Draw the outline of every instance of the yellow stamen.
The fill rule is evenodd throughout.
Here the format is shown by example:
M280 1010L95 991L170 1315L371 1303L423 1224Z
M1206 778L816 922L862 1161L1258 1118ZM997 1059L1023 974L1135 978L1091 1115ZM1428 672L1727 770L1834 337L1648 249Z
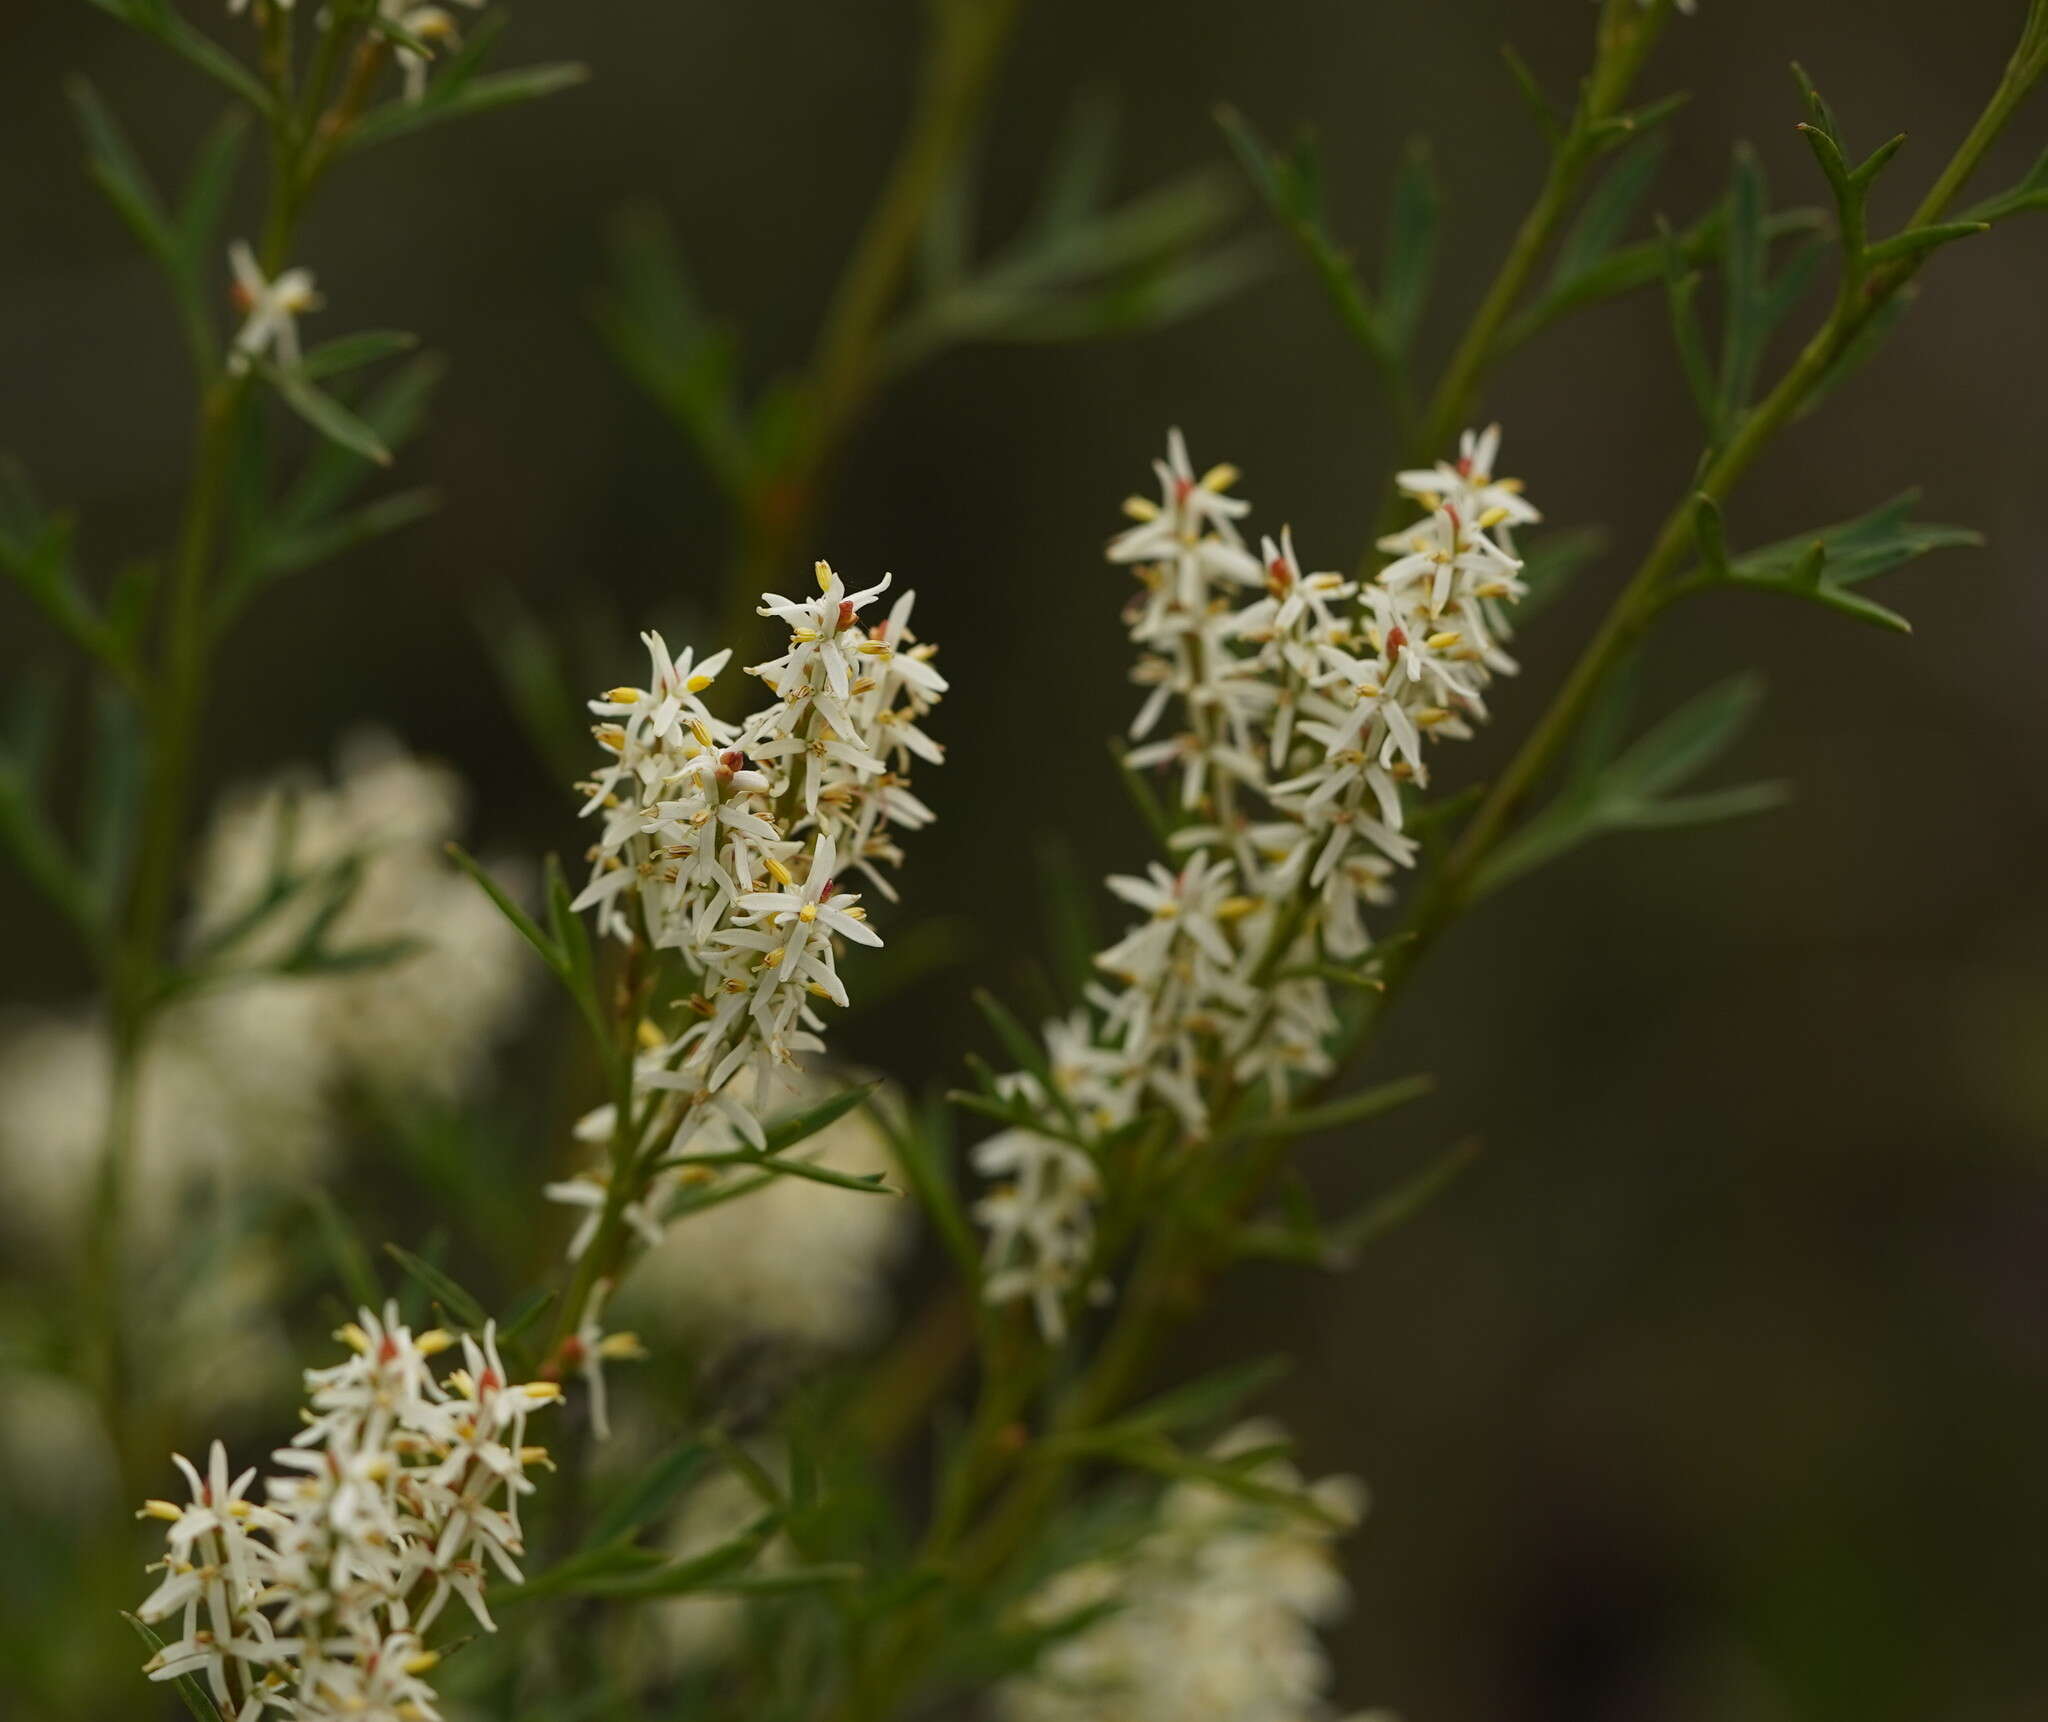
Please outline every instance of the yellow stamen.
M1126 498L1122 504L1122 511L1127 517L1140 522L1149 522L1156 519L1160 512L1158 506L1150 500L1140 496L1133 495Z

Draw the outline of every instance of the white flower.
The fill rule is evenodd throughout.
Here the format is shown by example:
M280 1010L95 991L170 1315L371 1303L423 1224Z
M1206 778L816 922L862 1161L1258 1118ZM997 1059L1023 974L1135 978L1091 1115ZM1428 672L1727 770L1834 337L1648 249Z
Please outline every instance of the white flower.
M1068 1569L1044 1585L1025 1605L1026 1621L1042 1628L1097 1610L1102 1618L1055 1639L1033 1668L997 1689L997 1713L1008 1722L1089 1722L1111 1714L1126 1722L1316 1722L1332 1714L1326 1695L1330 1668L1315 1631L1341 1613L1348 1595L1331 1553L1335 1527L1277 1506L1256 1505L1203 1483L1176 1484L1161 1500L1153 1525L1126 1550ZM1337 1523L1353 1522L1362 1504L1362 1491L1347 1477L1306 1485L1288 1462L1271 1457L1250 1472L1261 1483L1307 1496ZM1249 1423L1215 1445L1211 1457L1226 1459L1274 1444L1276 1430Z
M414 4L412 0L380 0L379 17L424 44L459 45L460 33L455 19L443 6ZM416 103L424 96L431 67L431 54L403 41L395 45L395 53L404 75L406 100ZM482 7L484 0L459 0L473 9Z
M266 279L251 248L242 240L230 244L229 257L233 279L232 298L245 319L233 342L229 363L231 371L245 371L252 359L268 354L285 369L295 368L301 360L295 318L320 307L313 276L306 268L287 268L273 280Z
M141 1513L168 1525L162 1580L136 1612L145 1621L179 1620L178 1632L147 1666L153 1679L202 1674L225 1714L250 1722L268 1707L305 1720L344 1715L395 1722L434 1722L434 1691L422 1678L436 1661L421 1639L450 1597L460 1597L481 1626L493 1629L484 1594L494 1573L519 1582L518 1497L533 1488L525 1472L546 1455L523 1442L530 1413L559 1396L553 1383L511 1384L490 1330L462 1340L462 1366L436 1382L429 1361L454 1342L440 1331L413 1335L389 1305L381 1314L365 1310L341 1332L352 1354L339 1365L307 1372L308 1423L254 1499L254 1468L231 1476L224 1449L216 1442L204 1474L179 1457L191 1500L148 1502Z
M1093 1252L1093 1205L1100 1192L1100 1176L1091 1158L1068 1144L1024 1130L1007 1130L983 1141L972 1153L976 1171L1003 1181L977 1202L974 1216L988 1229L986 1297L997 1304L1024 1297L1031 1302L1041 1331L1055 1344L1065 1336L1065 1299L1082 1284Z
M1491 678L1516 668L1504 649L1508 607L1524 590L1508 532L1540 518L1515 481L1497 476L1498 428L1463 435L1456 460L1398 476L1427 512L1416 526L1382 542L1391 560L1369 580L1305 571L1289 529L1248 554L1240 526L1249 505L1228 495L1235 469L1218 466L1198 479L1177 431L1157 468L1162 500L1126 504L1139 523L1110 542L1109 560L1134 566L1140 589L1124 616L1138 654L1132 679L1146 691L1131 727L1126 767L1174 773L1181 821L1167 841L1179 864L1109 879L1109 889L1146 916L1095 958L1104 979L1089 990L1086 1012L1046 1032L1061 1048L1050 1088L1028 1074L1004 1078L1005 1092L1065 1134L1090 1144L1130 1123L1148 1100L1162 1106L1185 1148L1205 1142L1219 1096L1278 1108L1333 1071L1328 1048L1340 1023L1320 968L1359 962L1372 948L1363 906L1388 900L1393 874L1416 860L1404 799L1427 785L1432 744L1472 734ZM983 1204L991 1235L990 1299L1031 1298L1049 1338L1058 1336L1077 1241L1092 1228L1092 1199L1048 1179L1049 1199L1023 1179ZM1026 1166L1024 1143L1050 1168L1052 1136L1010 1131L984 1146L1001 1169Z

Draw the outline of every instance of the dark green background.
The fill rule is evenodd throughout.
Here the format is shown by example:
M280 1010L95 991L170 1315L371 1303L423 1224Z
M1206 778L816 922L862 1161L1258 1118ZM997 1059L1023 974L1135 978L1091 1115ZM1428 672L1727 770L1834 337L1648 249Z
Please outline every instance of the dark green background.
M1473 917L1403 1006L1380 1068L1438 1072L1442 1094L1367 1147L1316 1161L1333 1198L1362 1195L1433 1145L1476 1132L1488 1152L1450 1197L1341 1281L1262 1272L1233 1281L1183 1366L1284 1342L1302 1365L1276 1398L1315 1468L1361 1472L1381 1503L1349 1553L1359 1604L1336 1639L1345 1697L1428 1722L2016 1722L2048 1712L2048 1502L2040 1478L2048 1339L2048 909L2041 504L2048 220L1944 254L1892 350L1793 434L1730 511L1734 537L1755 543L1860 511L1917 481L1931 517L1984 528L1989 551L1945 554L1888 584L1920 631L1905 640L1760 598L1681 610L1652 659L1660 705L1741 664L1769 673L1769 713L1729 773L1796 781L1791 809L1735 828L1619 842L1537 878ZM526 3L506 39L513 58L586 58L598 76L568 97L368 156L336 181L303 246L333 307L312 328L414 327L454 365L430 432L401 468L447 496L429 525L294 584L258 611L229 657L207 758L215 782L316 753L366 718L458 763L478 789L486 847L581 844L493 685L475 619L503 587L552 617L612 631L618 679L636 670L630 623L682 625L723 564L721 513L672 432L611 367L587 320L607 213L635 193L672 212L709 301L743 323L755 376L793 363L901 126L918 24L911 4ZM849 572L915 583L957 689L939 724L952 749L907 880L914 908L972 920L977 975L1011 987L1034 942L1033 840L1064 828L1097 872L1141 857L1101 747L1132 706L1115 612L1125 588L1097 551L1169 422L1185 425L1199 461L1236 459L1269 527L1289 520L1311 565L1347 565L1362 540L1390 446L1368 373L1289 259L1266 284L1182 329L1118 346L958 353L903 384L860 430L815 547ZM1001 85L987 152L995 224L1018 211L1071 93L1098 84L1122 98L1129 189L1221 154L1209 106L1227 97L1275 132L1307 119L1323 134L1337 223L1370 246L1400 140L1431 132L1451 195L1444 285L1426 333L1453 335L1540 170L1529 127L1493 50L1509 34L1557 89L1578 66L1593 9L1582 0L1036 2ZM181 486L189 408L171 324L148 271L81 177L59 78L86 70L175 174L212 112L187 78L83 4L15 4L0 25L0 445L27 456L46 494L81 506L99 566L162 538ZM1684 217L1712 197L1734 135L1754 139L1783 196L1817 194L1783 61L1803 60L1864 148L1898 128L1913 135L1887 208L1899 215L1967 124L2017 28L2020 1L1703 0L1651 74L1694 90L1659 202ZM1633 548L1685 484L1694 440L1657 308L1647 298L1565 327L1513 361L1486 392L1517 469L1556 523L1609 520ZM968 1041L952 975L851 1029L861 1053L911 1079L947 1071ZM1528 675L1498 699L1499 731L1519 729L1626 565L1617 553L1524 639ZM8 994L57 1000L81 985L74 955L12 877L4 881ZM9 598L0 609L0 675L54 650ZM2016 178L2048 130L2037 107L1985 184Z

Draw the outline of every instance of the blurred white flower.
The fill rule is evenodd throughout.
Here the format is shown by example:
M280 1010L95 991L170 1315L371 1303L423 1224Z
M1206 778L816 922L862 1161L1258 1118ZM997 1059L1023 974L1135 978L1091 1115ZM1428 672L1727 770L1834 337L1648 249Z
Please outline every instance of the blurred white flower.
M291 369L300 363L296 317L321 307L312 272L302 268L285 269L273 280L265 277L250 246L239 240L232 243L228 251L232 276L231 299L245 320L234 338L228 366L233 372L245 371L252 359L270 354L281 367Z
M461 828L464 798L458 779L381 737L360 736L345 743L333 784L300 773L226 797L200 845L190 946L208 949L212 982L163 1010L141 1064L129 1213L134 1239L166 1238L195 1193L298 1180L318 1166L336 1134L337 1102L350 1084L391 1096L454 1098L471 1089L525 1002L530 976L519 937L443 851ZM25 1232L77 1226L93 1191L108 1126L112 1056L105 1026L85 1017L51 1015L20 1020L0 1036L0 1184L10 1222ZM392 958L325 973L276 972L321 921L325 950ZM239 936L231 936L282 878L298 888Z
M1263 1722L1315 1722L1332 1714L1326 1696L1330 1666L1316 1631L1342 1613L1349 1595L1332 1553L1336 1529L1304 1514L1250 1502L1202 1482L1176 1483L1162 1499L1154 1526L1130 1550L1062 1571L1027 1602L1026 1618L1041 1628L1099 1609L1102 1615L1054 1642L1031 1670L998 1688L997 1712L1011 1722ZM1273 1457L1250 1472L1261 1483L1304 1493L1338 1524L1354 1523L1364 1507L1363 1489L1351 1478L1333 1477L1307 1486L1287 1461ZM1280 1433L1269 1423L1247 1423L1218 1443L1211 1456L1222 1459L1273 1444Z
M624 1294L645 1325L700 1338L770 1337L825 1351L852 1348L875 1336L888 1312L887 1271L909 1238L915 1220L911 1204L891 1196L866 1196L785 1175L743 1197L684 1215L665 1227L634 1269ZM858 1107L788 1151L830 1170L860 1175L891 1171L894 1163L886 1137L864 1109ZM740 1145L730 1125L719 1120L693 1141L691 1152L715 1152ZM801 1108L827 1099L839 1086L822 1075L807 1075L789 1104ZM718 1186L708 1175L665 1185L656 1202ZM728 1168L716 1177L729 1182L752 1176L746 1168Z

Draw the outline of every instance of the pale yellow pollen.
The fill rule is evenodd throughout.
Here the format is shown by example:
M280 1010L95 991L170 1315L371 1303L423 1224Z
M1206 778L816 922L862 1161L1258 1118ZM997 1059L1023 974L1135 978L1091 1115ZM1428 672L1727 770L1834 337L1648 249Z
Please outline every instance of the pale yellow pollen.
M521 1385L517 1390L530 1399L537 1402L550 1402L562 1398L562 1390L557 1382L539 1381Z
M1489 530L1510 518L1510 511L1503 506L1495 506L1481 515L1477 523L1480 530Z
M371 1348L371 1341L364 1329L352 1320L336 1330L335 1337L360 1354L367 1354Z
M714 676L699 673L691 676L685 683L687 690L693 693L700 693L712 686L715 680Z
M791 638L795 643L809 643L814 642L821 637L816 630L801 627L792 630Z
M415 1347L422 1356L432 1356L451 1348L455 1343L455 1337L445 1330L436 1328L425 1331L416 1338Z
M1228 489L1237 482L1241 475L1238 467L1229 463L1219 463L1208 470L1199 481L1200 487L1213 493L1219 493Z
M815 563L814 572L818 587L821 593L828 590L834 578L833 571L828 563L821 559Z
M635 1332L623 1331L605 1336L598 1345L597 1352L604 1359L616 1361L633 1361L644 1360L649 1354Z
M793 885L794 879L789 869L781 860L771 856L763 858L763 863L767 870L781 883L786 886Z
M1430 650L1446 650L1460 643L1462 636L1458 631L1440 631L1429 636L1425 643Z
M650 1019L642 1018L636 1027L636 1037L640 1046L647 1051L659 1050L666 1042L659 1028Z
M692 717L687 724L692 734L702 747L708 749L714 746L714 739L708 728L701 719Z
M1255 912L1261 905L1259 899L1250 896L1238 895L1226 899L1215 909L1215 918L1222 921L1234 921Z
M816 904L806 903L798 912L798 921L808 924L816 921L818 914L818 908Z
M599 745L612 752L618 753L623 751L625 736L623 729L616 725L607 724L593 727L593 735Z
M1140 522L1149 522L1157 518L1160 511L1158 505L1146 498L1132 494L1124 500L1121 506L1123 512L1127 517Z
M136 1514L137 1518L147 1517L168 1522L177 1522L183 1518L183 1510L179 1506L166 1500L152 1498L146 1501Z

